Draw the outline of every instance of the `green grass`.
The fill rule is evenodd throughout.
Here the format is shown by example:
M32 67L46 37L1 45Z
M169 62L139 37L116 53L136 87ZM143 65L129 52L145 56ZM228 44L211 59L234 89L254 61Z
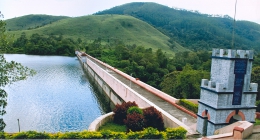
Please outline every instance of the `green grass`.
M15 38L20 37L21 33L25 32L28 37L35 33L46 35L55 34L53 35L58 35L62 34L65 38L67 37L72 38L75 40L79 38L89 43L98 38L102 38L102 44L112 43L119 40L124 42L126 44L131 45L135 44L138 46L143 46L146 48L152 48L154 52L159 48L163 50L167 54L165 55L171 56L175 54L175 52L183 51L187 50L177 43L175 41L175 49L171 49L169 46L170 44L168 41L170 38L159 31L147 23L131 16L123 15L91 15L85 16L72 18L68 18L60 20L36 29L28 30L10 31L6 33L15 34Z
M6 30L9 31L24 30L28 30L30 28L36 28L37 26L41 26L53 23L54 22L62 19L69 18L69 17L64 16L60 16L42 15L25 15L27 16L23 16L14 18L7 20L6 21L7 27L6 25Z
M127 130L125 125L120 125L113 122L107 122L107 123L99 128L99 131L106 130L108 130L118 132L126 132Z
M260 119L255 119L255 124L253 125L260 125Z

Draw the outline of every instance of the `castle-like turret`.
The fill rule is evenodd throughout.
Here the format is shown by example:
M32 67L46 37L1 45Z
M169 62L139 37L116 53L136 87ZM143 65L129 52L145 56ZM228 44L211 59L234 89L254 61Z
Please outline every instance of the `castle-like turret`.
M255 112L256 108L255 106L256 96L258 84L254 83L250 83L253 58L253 51L249 50L213 49L212 54L212 58L210 80L206 79L202 79L201 86L201 93L200 95L197 124L197 131L205 135L213 135L215 130L223 127L232 123L241 120L255 123Z

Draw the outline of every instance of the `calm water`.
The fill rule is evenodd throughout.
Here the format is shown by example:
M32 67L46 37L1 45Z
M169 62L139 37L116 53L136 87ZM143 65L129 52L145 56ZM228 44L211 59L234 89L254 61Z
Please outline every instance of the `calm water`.
M4 56L8 60L14 60L21 63L26 66L35 70L38 73L32 77L30 77L26 80L17 82L5 88L8 94L8 104L6 108L7 114L4 115L4 120L7 125L5 129L6 132L18 132L18 119L19 119L21 131L26 131L31 130L51 132L78 131L88 129L89 124L96 118L103 114L107 113L111 109L103 107L108 107L109 105L103 101L104 96L97 89L84 72L79 62L76 57L48 56L21 55L13 54L9 54Z

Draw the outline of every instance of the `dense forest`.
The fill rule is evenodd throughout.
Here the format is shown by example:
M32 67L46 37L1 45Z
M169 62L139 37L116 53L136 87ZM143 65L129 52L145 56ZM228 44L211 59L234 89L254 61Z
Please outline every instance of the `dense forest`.
M61 55L74 56L74 49L82 50L94 57L134 77L138 78L142 81L176 98L183 98L196 99L200 98L200 85L201 79L209 79L210 75L211 61L211 53L205 50L199 51L188 51L176 53L174 57L172 58L167 57L164 52L160 49L153 51L152 48L146 48L142 46L132 45L126 45L121 41L103 45L102 44L101 38L96 39L92 42L86 43L79 38L75 41L69 38L63 38L62 35L57 36L53 35L46 37L34 33L28 40L24 32L13 44L8 51L14 53L36 54L41 55ZM255 82L260 83L260 54L255 55L252 75L252 81Z
M107 45L102 45L100 38L89 43L83 42L79 37L77 41L70 39L63 39L62 35L45 37L38 34L33 34L28 40L24 32L13 44L8 51L14 53L20 53L44 55L63 55L74 56L74 49L84 50L89 54L98 59L129 74L154 87L161 90L170 95L176 98L184 98L197 99L200 95L200 85L201 79L209 79L209 76L211 64L211 54L207 51L189 51L176 53L174 58L167 57L160 48L154 52L151 48L147 49L141 46L131 45L126 45L121 41ZM252 74L252 81L259 83L260 81L260 55L256 55L255 58Z
M70 38L63 38L63 36L61 35L57 36L53 35L46 37L42 35L36 34L32 34L28 39L25 33L21 33L23 34L13 42L12 47L10 47L7 51L7 53L22 53L26 54L43 55L59 55L72 56L76 53L74 53L76 46L78 46L81 41L80 37L77 41L77 42Z
M190 52L181 52L176 54L174 58L171 59L165 56L165 54L159 49L154 52L151 48L147 49L141 46L131 45L124 45L123 41L111 46L102 46L101 41L98 39L93 42L89 44L85 47L86 52L92 56L105 62L139 79L144 82L169 94L177 98L199 98L200 88L200 82L202 78L209 78L210 62L210 53L206 51Z
M142 81L173 96L177 98L199 98L199 87L201 79L209 77L210 63L210 53L207 51L203 51L193 52L189 51L176 53L174 58L167 57L165 53L160 49L154 50L151 48L146 48L142 46L132 45L125 45L124 42L120 41L104 45L101 42L101 38L95 39L94 41L87 43L79 38L75 41L70 38L65 38L61 35L57 36L54 35L46 36L35 34L27 38L25 33L21 33L23 34L13 42L8 51L10 53L20 53L42 55L59 55L74 56L75 49L84 51L94 57L113 66L134 77L138 78Z
M152 25L165 34L183 46L191 50L211 50L211 48L221 47L222 48L232 48L231 44L233 27L235 28L235 39L233 48L240 49L253 49L259 51L260 41L260 25L252 22L244 21L236 21L235 27L232 20L232 18L228 16L216 17L212 15L202 14L198 12L193 12L185 10L179 10L158 4L155 3L139 2L132 3L126 4L96 13L96 15L109 14L131 15L148 23Z

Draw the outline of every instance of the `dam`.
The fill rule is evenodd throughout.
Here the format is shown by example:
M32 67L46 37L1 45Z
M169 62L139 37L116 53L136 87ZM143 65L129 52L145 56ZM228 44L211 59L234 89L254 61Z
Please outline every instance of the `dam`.
M137 103L139 107L146 107L153 106L162 113L164 119L165 127L176 127L180 126L184 128L188 131L188 134L196 134L196 115L190 112L184 108L177 105L178 99L176 99L144 83L137 78L134 78L119 70L94 58L83 52L75 51L76 54L84 69L90 73L93 76L97 83L109 97L114 104L121 104L122 102L133 101ZM185 117L185 122L182 121Z

